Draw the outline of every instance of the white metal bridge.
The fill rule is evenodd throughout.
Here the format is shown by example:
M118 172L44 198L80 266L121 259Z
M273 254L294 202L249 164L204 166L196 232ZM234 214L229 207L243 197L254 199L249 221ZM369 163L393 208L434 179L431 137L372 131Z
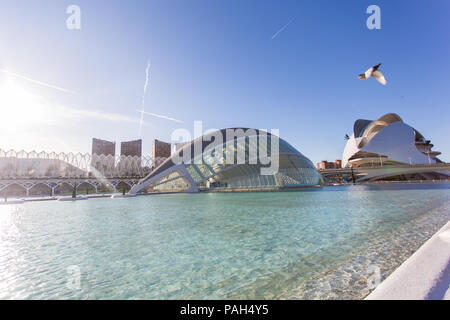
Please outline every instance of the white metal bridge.
M129 189L161 163L165 158L154 159L149 156L138 157L134 156L120 156L74 153L38 152L34 151L28 152L11 150L7 151L0 149L0 194L7 192L13 195L18 192L27 197L38 188L43 189L49 195L54 195L59 188L71 189L85 188L97 192L101 189L108 189L115 193L119 187Z

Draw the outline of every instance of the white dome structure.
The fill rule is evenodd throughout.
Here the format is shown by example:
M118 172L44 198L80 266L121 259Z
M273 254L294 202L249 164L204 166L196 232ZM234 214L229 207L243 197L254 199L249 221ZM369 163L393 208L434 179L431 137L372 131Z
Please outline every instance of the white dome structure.
M433 145L421 134L417 130L403 122L400 116L393 113L389 113L374 121L361 119L356 121L354 125L354 131L352 135L349 139L343 153L342 162L342 167L363 167L394 164L407 164L411 165L420 164L432 164L443 163L436 157L442 153L436 151L432 151Z
M136 185L130 190L130 194L147 193L211 192L252 191L263 191L310 187L316 186L321 183L320 174L311 161L286 141L270 133L260 130L248 128L229 128L211 132L186 144ZM263 173L269 164L262 161L270 159L276 159L277 166L275 170Z

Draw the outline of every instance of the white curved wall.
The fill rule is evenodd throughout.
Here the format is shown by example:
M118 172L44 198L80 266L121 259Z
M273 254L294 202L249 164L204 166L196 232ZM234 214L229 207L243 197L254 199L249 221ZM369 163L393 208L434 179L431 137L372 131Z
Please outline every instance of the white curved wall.
M395 122L384 128L370 140L368 144L360 150L363 151L385 155L392 160L406 163L421 164L436 163L436 160L430 159L418 150L415 145L415 138L414 129L408 125L402 122Z
M410 126L402 122L394 122L380 130L363 148L359 149L358 146L362 138L355 138L353 134L346 144L342 159L342 167L346 167L348 165L348 161L356 152L363 151L387 156L391 160L405 163L420 164L436 163L436 161L420 152L415 145L415 138L414 129Z
M344 150L344 151L342 159L342 168L346 167L348 163L348 160L356 153L360 150L358 147L362 139L362 137L356 138L355 137L353 133L351 137L348 141Z
M342 168L344 168L346 167L348 163L348 159L359 150L356 143L354 134L352 134L352 135L348 141L347 142L346 146L345 146L342 158Z

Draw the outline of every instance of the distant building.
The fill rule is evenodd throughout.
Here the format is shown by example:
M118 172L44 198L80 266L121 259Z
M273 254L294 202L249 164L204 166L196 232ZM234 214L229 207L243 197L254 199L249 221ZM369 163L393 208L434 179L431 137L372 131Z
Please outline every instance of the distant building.
M115 158L115 151L116 143L104 140L93 138L92 143L92 152L91 167L95 169L99 172L104 172L107 166L104 163L104 157L110 157ZM114 159L112 162L114 163Z
M317 168L320 170L330 169L334 169L341 168L342 162L341 160L337 160L334 162L329 162L324 160L318 163L317 164Z
M163 161L171 156L171 144L155 139L153 142L152 148L153 154L153 162L154 160L153 167L155 168L159 166Z
M109 155L115 156L115 149L116 145L115 142L112 142L104 140L93 138L92 143L92 154L102 155L102 154L106 156Z
M139 176L142 171L141 163L142 151L142 140L140 139L138 140L121 142L121 147L120 156L121 156L117 164L117 169L122 175L130 177ZM129 159L130 156L133 159Z
M121 156L130 156L135 157L133 156L141 157L142 155L142 141L140 138L139 140L131 141L121 142Z

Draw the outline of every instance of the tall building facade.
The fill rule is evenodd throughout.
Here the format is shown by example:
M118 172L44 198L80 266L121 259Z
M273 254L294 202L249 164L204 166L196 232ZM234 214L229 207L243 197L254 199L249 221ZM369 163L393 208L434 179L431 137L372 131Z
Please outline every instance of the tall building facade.
M116 156L115 155L115 150L116 144L117 143L104 140L93 138L92 143L92 154L103 155L107 156L108 155Z
M341 168L342 164L342 161L338 159L334 162L329 162L325 160L321 161L322 162L317 163L317 167L319 170L334 169Z
M152 146L153 162L153 167L155 168L159 166L163 161L171 156L171 144L155 139L153 142Z
M96 170L98 172L102 172L106 171L106 166L103 159L106 157L115 157L115 151L116 143L104 140L93 138L92 143L92 151L91 168Z
M130 156L135 157L133 156L141 157L142 155L142 138L138 140L121 142L121 156Z

